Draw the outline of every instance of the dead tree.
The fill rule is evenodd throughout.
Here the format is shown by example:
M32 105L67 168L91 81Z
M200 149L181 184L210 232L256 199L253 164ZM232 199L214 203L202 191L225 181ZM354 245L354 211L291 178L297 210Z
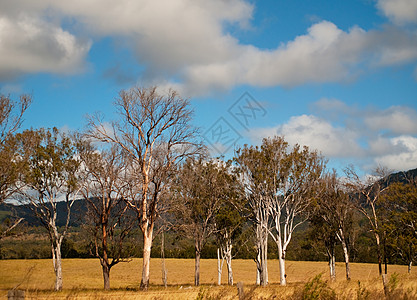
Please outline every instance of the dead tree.
M17 190L18 185L16 185L18 178L24 164L22 159L18 155L18 146L14 134L21 126L23 119L23 115L32 102L32 97L29 95L21 95L18 101L14 101L8 96L0 95L0 175L0 204L15 194ZM17 226L24 218L15 218L0 234L0 239Z
M88 135L100 141L118 145L130 161L130 173L131 197L126 198L131 208L135 211L138 223L143 235L143 256L141 289L146 290L149 285L149 278L150 256L155 222L159 214L158 210L159 196L165 184L165 179L169 178L171 169L181 160L198 152L201 144L197 141L197 131L191 124L192 111L189 107L188 100L180 98L175 91L170 91L165 95L160 95L155 88L134 88L121 92L115 103L120 119L109 124L104 123L100 116L90 117ZM157 162L155 156L160 156Z
M356 209L366 217L370 226L372 232L374 236L377 249L377 254L379 274L382 275L382 255L380 225L378 206L378 202L382 193L390 186L382 180L389 174L388 170L382 167L376 168L374 172L375 174L362 180L352 166L345 169L345 173L347 177L345 184L351 194L351 200Z
M87 204L88 210L87 214L91 236L93 240L95 256L99 258L102 268L105 291L110 289L110 272L111 268L120 262L127 261L129 257L129 253L125 250L123 242L128 236L133 226L134 222L124 198L125 186L124 179L124 175L126 168L126 163L119 148L115 146L105 149L98 150L94 147L88 141L80 139L78 144L80 161L83 163L82 177L80 181L81 192Z

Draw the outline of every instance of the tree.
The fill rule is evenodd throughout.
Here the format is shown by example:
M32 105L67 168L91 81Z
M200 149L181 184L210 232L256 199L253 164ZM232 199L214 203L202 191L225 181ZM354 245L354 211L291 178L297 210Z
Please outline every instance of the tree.
M244 219L241 215L241 213L243 206L241 186L238 181L235 174L231 173L231 162L230 161L225 164L225 168L219 170L219 175L223 177L224 182L220 181L220 186L217 188L223 191L219 208L215 216L215 232L218 249L217 248L218 264L218 285L221 285L221 278L223 264L225 260L228 273L228 285L233 285L232 254L233 245L241 230Z
M20 127L22 123L24 113L32 102L32 97L28 95L21 95L18 101L13 101L9 96L1 95L0 93L0 175L0 204L13 195L16 191L16 183L20 171L22 167L22 160L17 157L16 154L18 152L16 140L14 134ZM0 232L0 239L4 236L19 224L24 218L17 218L14 222L10 223L7 227L4 232Z
M19 141L21 146L21 157L24 157L26 162L25 171L21 175L19 191L21 202L28 204L47 231L51 245L53 264L56 277L55 286L55 290L58 291L62 289L63 280L62 275L61 252L61 245L68 231L71 213L71 208L78 193L78 183L77 174L80 164L77 158L73 140L63 134L60 134L56 128L52 130L40 129L35 131L29 130L17 135ZM65 222L62 227L57 222L58 213L57 206L59 201L64 201L66 205L66 215Z
M401 182L397 182L390 185L390 187L380 200L380 204L382 208L382 214L384 218L383 226L385 231L387 231L390 238L390 245L404 262L408 264L408 271L410 274L412 264L416 261L417 257L417 185L413 182L409 182L405 183Z
M269 233L277 245L280 273L280 285L286 285L285 261L287 248L291 240L294 230L308 219L309 208L313 199L316 197L318 183L323 171L325 163L324 159L315 151L310 151L307 147L301 148L296 144L291 151L286 152L287 145L283 138L276 137L269 140L264 140L263 146L272 174L269 194L271 204L270 208L274 230Z
M316 152L312 152L306 147L302 148L297 144L289 151L289 146L283 137L265 138L260 148L256 147L244 148L238 151L238 156L236 160L244 177L243 181L247 188L248 202L256 228L258 251L262 258L257 259L258 270L261 274L261 284L265 285L267 282L266 259L268 234L272 237L278 248L278 255L280 270L280 285L286 285L285 262L286 251L295 229L307 219L307 209L315 196L317 184L325 165L324 159ZM270 217L273 229L268 228Z
M165 95L160 95L155 87L147 89L143 88L134 88L121 92L115 103L120 119L111 123L110 127L97 115L89 118L89 136L103 142L119 145L126 156L130 161L130 197L126 198L131 208L135 211L140 228L143 235L143 253L142 276L140 287L145 290L149 287L149 280L150 255L155 222L159 215L159 196L176 164L185 158L193 155L202 148L197 140L197 130L190 124L192 112L188 100L180 98L175 91L170 91Z
M267 255L270 214L270 200L267 196L267 191L268 167L262 156L261 149L257 146L249 146L245 145L237 150L234 159L236 166L236 171L239 175L239 179L243 188L243 193L246 204L246 214L253 225L254 231L256 254L254 260L257 267L257 272L256 283L265 287L268 283Z
M179 171L175 184L173 202L172 206L174 215L177 221L177 229L186 236L194 239L195 251L195 285L200 286L200 261L202 249L207 241L208 237L214 233L216 229L215 224L215 218L219 210L222 201L226 199L230 199L230 174L228 174L227 169L221 162L213 161L207 161L202 158L197 159L188 159Z
M374 176L369 176L364 180L361 179L352 166L345 169L345 173L347 177L346 186L350 190L351 200L356 209L366 217L371 228L375 241L377 249L377 255L379 271L379 274L382 275L382 260L381 237L379 211L378 201L382 193L387 190L389 183L383 180L389 174L388 170L382 167L377 167L374 171Z
M94 255L99 258L102 268L104 284L104 289L110 290L110 271L112 267L120 262L124 261L130 256L123 244L126 237L128 237L134 223L126 202L123 200L124 192L124 173L126 170L126 163L118 147L114 146L109 149L102 149L99 151L87 141L80 139L78 145L80 159L84 167L82 174L81 191L88 204L88 219L92 225L90 229L94 245Z
M345 260L346 272L346 279L350 280L349 252L350 240L350 236L352 235L353 207L348 195L344 190L343 186L337 176L335 170L334 172L325 174L321 180L320 191L313 209L314 213L312 219L317 236L323 240L329 260L330 277L333 281L336 279L335 268L335 252L336 240L339 240L342 245L343 252Z

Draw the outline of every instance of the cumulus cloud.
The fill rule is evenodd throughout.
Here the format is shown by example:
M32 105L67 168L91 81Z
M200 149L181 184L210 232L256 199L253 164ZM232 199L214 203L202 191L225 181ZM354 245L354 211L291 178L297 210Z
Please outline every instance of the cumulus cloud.
M383 110L374 108L361 108L347 105L338 99L320 99L313 107L316 115L304 115L291 117L287 122L274 127L253 129L250 133L250 137L254 143L259 143L261 138L276 135L283 135L290 144L297 144L306 145L321 152L328 158L359 159L375 165L382 165L394 170L405 170L417 167L417 111L409 107L393 106Z
M395 22L401 24L409 22L413 23L417 23L417 1L413 0L378 0L377 5L380 10L389 18Z
M0 2L0 10L11 27L20 32L19 49L27 49L22 57L34 56L40 62L39 53L50 53L38 49L60 44L65 39L65 47L52 47L50 51L59 59L53 60L42 69L40 63L33 66L24 60L14 68L16 72L42 70L61 71L69 65L79 66L89 48L73 35L88 36L93 38L116 37L130 47L142 69L141 80L153 84L173 85L187 96L207 94L214 90L226 90L242 84L257 86L293 86L313 82L317 83L350 80L370 68L397 65L417 60L417 36L400 28L390 27L367 31L355 26L345 32L329 21L321 21L308 28L306 33L283 43L274 49L261 49L253 45L243 44L227 31L228 25L249 28L254 9L253 5L243 0L224 0L201 1L177 0L139 1L121 0L116 2L108 0L80 0L66 1L44 0L14 0L13 5L6 1ZM27 14L44 23L35 25L39 30L39 36L32 37L21 34L26 31L14 20L23 14ZM37 47L24 47L36 40ZM67 50L55 52L62 48Z
M329 122L313 115L302 115L293 117L286 123L270 129L256 129L252 131L250 135L255 138L277 135L282 136L292 145L298 144L305 145L312 149L320 151L324 155L330 157L341 157L360 156L362 151L358 145L356 140L358 137L356 133L345 128L335 127Z
M372 129L373 131L382 130L387 130L391 134L417 134L417 113L415 110L405 107L398 106L394 106L385 110L379 111L372 113L367 114L364 121L368 128Z
M78 39L73 35L62 29L39 19L24 15L20 15L17 19L13 19L0 15L0 79L7 79L11 77L26 73L42 72L63 73L72 73L80 71L84 68L84 59L89 50L90 46L89 42L84 42Z
M393 170L407 170L412 168L416 168L417 156L417 137L411 136L398 136L400 137L393 138L389 140L392 145L397 148L402 149L396 153L387 153L383 155L379 156L375 158L375 162L380 165L383 165Z
M311 26L306 34L298 37L271 50L261 50L253 46L246 45L231 44L234 55L225 59L220 58L216 62L190 65L183 71L184 88L192 93L209 90L215 88L221 88L226 89L239 84L246 84L256 86L294 86L310 82L317 83L343 81L353 79L362 72L372 68L399 65L417 60L417 37L413 34L394 27L387 26L382 30L365 31L358 27L354 27L346 32L340 29L334 23L323 21Z

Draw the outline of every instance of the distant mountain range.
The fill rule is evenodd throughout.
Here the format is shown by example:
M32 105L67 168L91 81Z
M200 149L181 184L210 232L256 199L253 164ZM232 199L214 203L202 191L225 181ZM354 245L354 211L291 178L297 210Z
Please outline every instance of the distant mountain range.
M12 215L24 218L26 223L30 226L37 226L41 225L39 221L27 205L0 204L0 222ZM87 211L87 201L84 199L80 199L75 201L71 210L71 217L70 226L77 227L84 224ZM382 186L385 187L393 183L398 182L406 183L411 180L417 181L417 168L411 170L394 173L391 174L382 180ZM59 227L65 225L67 209L65 202L57 202L57 209L58 214L57 223Z

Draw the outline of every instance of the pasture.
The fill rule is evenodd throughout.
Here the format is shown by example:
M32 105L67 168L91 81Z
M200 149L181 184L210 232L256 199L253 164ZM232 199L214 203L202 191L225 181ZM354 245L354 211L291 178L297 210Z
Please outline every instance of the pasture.
M98 299L211 299L237 299L237 290L235 286L227 287L227 273L224 267L221 287L216 286L217 280L217 260L204 258L201 262L201 287L193 287L194 265L194 259L166 259L165 263L168 270L168 288L162 287L161 264L161 259L151 259L151 272L150 289L145 292L138 290L141 272L141 259L134 259L127 263L120 263L111 270L110 278L112 291L102 291L103 283L101 269L98 259L63 259L64 290L60 292L53 292L54 276L51 259L44 260L0 260L0 297L6 297L7 291L16 287L25 291L28 298L43 299ZM254 286L256 275L254 262L250 260L234 260L233 265L234 279L235 283L243 281L248 298L257 299L279 298L296 299L295 292L303 289L306 283L317 275L322 273L322 282L329 281L327 262L313 262L287 261L287 273L288 287L279 287L278 260L268 260L269 286L264 288ZM336 292L338 299L360 299L362 293L363 299L377 299L383 295L383 286L378 274L377 265L369 264L351 263L351 269L352 281L346 282L343 263L337 263L336 269L337 279L336 283L328 283L327 286ZM407 274L407 266L390 265L388 269L392 280L392 288L407 293L408 299L417 299L417 274Z

